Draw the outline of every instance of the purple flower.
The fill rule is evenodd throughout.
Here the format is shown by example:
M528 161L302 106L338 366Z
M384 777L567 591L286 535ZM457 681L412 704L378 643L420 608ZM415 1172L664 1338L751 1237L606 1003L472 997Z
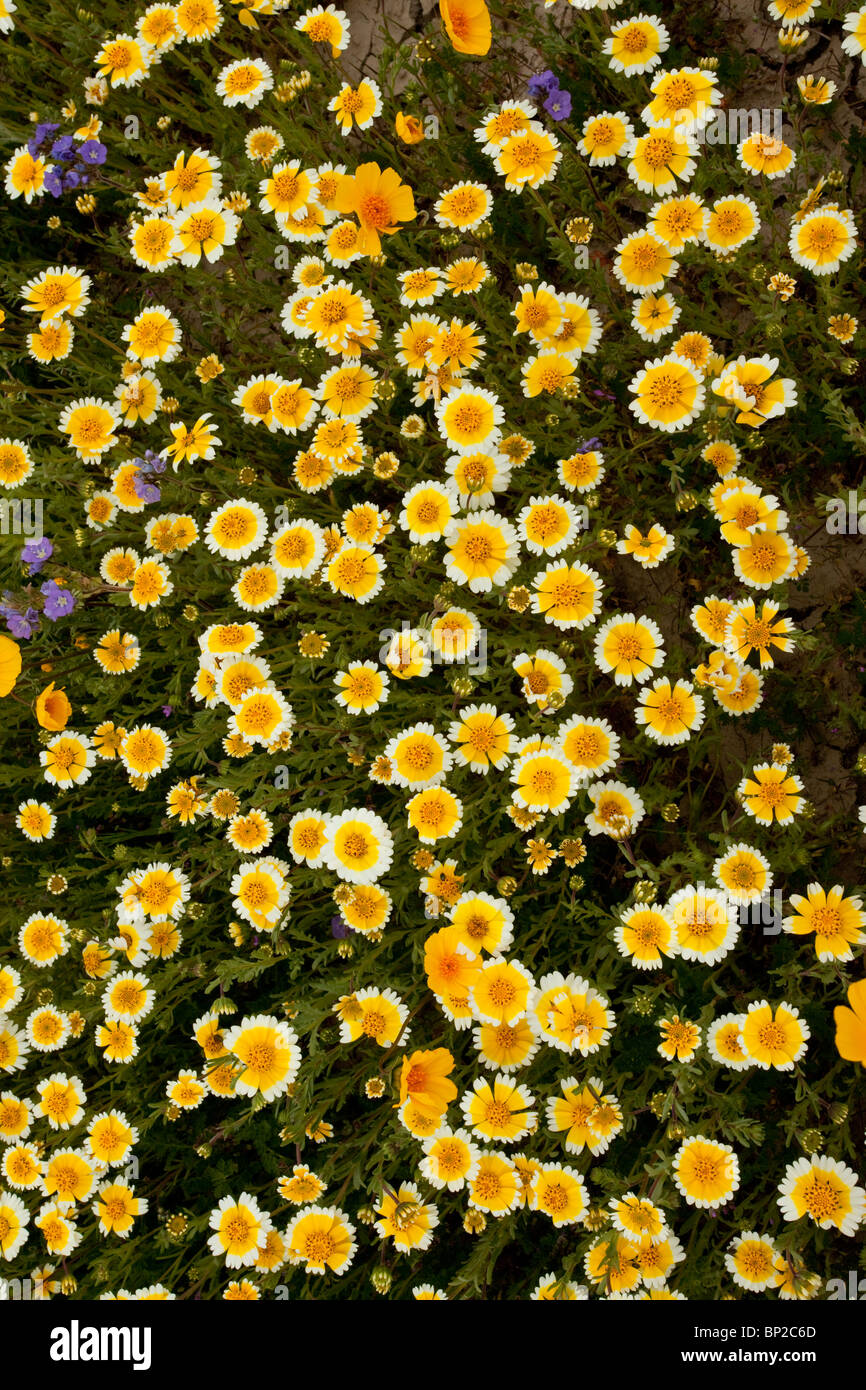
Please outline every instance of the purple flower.
M52 145L50 153L53 158L67 160L75 158L73 138L69 135L64 135L55 140Z
M59 586L54 581L48 581L41 586L40 591L45 598L44 609L44 615L51 621L56 621L59 617L68 615L76 608L76 600L69 590Z
M535 99L549 96L558 90L558 81L554 74L551 70L544 70L543 72L530 78L528 84L529 93Z
M161 496L160 489L136 476L133 481L134 487L136 494L146 505L159 501Z
M31 155L34 157L48 135L59 128L59 123L38 123L35 128L34 136L28 141L28 149Z
M169 705L164 705L162 709L163 716L167 718L172 714L173 707Z
M17 638L30 638L38 625L38 614L36 609L27 608L23 614L9 605L2 605L2 611L6 621L8 630Z
M46 190L55 198L59 198L63 190L62 179L62 170L61 166L52 166L45 171L43 183Z
M597 437L593 437L590 439L582 442L577 452L584 453L593 451L599 448L602 442Z
M334 916L331 920L331 934L334 939L345 939L349 934L349 928L341 916Z
M107 154L107 147L101 142L97 140L86 140L79 146L78 153L79 157L86 164L100 165L105 162Z
M544 110L555 120L560 121L565 120L571 115L572 101L570 93L563 90L554 90L543 103Z
M82 176L74 169L70 169L64 174L63 185L63 191L67 191L77 188L83 181Z
M28 568L28 574L32 575L39 572L47 559L52 555L53 549L52 543L46 537L41 540L27 542L21 553L21 560Z

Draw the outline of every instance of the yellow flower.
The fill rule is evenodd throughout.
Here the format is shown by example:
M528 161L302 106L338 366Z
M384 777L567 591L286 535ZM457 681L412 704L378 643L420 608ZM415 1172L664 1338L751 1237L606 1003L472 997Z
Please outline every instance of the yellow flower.
M440 13L445 31L455 51L472 56L485 56L491 47L491 25L490 16L484 0L439 0Z
M381 250L381 235L396 232L401 223L414 220L416 213L412 190L402 182L398 173L390 168L381 169L379 165L373 162L358 166L353 175L340 177L334 201L335 208L339 212L356 215L361 228L360 247L365 255L378 255Z
M0 698L9 695L14 688L22 667L20 645L4 634L0 634Z

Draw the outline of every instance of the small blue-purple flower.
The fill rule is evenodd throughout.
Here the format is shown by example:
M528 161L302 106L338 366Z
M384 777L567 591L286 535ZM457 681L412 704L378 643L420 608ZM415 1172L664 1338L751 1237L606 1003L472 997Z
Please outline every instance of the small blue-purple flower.
M554 120L559 121L565 120L571 115L572 101L570 93L564 90L555 90L550 93L543 104L543 108Z
M528 88L530 95L536 100L550 95L558 90L558 81L552 70L545 70L529 79Z
M47 581L39 588L45 599L43 614L51 621L55 621L59 618L70 614L76 608L76 601L72 593L67 589L58 585L53 581Z
M85 164L94 165L100 165L105 162L107 154L107 147L101 142L97 140L85 140L78 148L77 154Z

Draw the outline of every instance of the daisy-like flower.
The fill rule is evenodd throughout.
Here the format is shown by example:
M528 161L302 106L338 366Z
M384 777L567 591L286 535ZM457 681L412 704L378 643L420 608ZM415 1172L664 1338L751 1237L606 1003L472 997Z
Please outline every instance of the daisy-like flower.
M553 350L545 350L526 360L521 370L523 395L531 399L542 394L552 395L560 391L574 373L576 369L575 363L569 354Z
M738 904L748 904L758 902L769 892L773 882L773 874L768 860L759 850L745 843L736 843L714 862L713 875L720 886L732 901Z
M754 599L747 599L736 602L729 616L726 627L726 648L743 663L754 650L759 656L761 667L772 667L774 663L771 647L776 647L784 653L793 649L794 643L788 634L794 631L793 624L788 617L778 618L779 604L765 599L759 616Z
M330 3L325 7L318 5L304 12L295 23L295 28L316 43L329 44L332 57L336 59L348 46L350 39L350 24L346 13Z
M562 157L562 152L558 139L535 120L529 122L528 127L507 137L494 156L495 167L504 178L506 188L520 190L527 186L534 189L555 178L557 169Z
M497 1026L504 1023L511 1026L527 1012L533 981L529 971L517 960L510 961L501 956L496 956L482 963L478 976L470 989L470 996L480 1020Z
M118 755L129 773L137 777L148 779L165 770L171 762L172 752L171 742L163 731L149 724L135 725L127 734L120 745Z
M737 153L740 164L747 172L770 179L783 178L795 164L796 158L794 151L776 135L754 132L745 138L738 146Z
M609 1041L614 1024L614 1016L607 999L585 980L578 976L553 972L542 977L528 999L528 1015L531 1023L548 1046L567 1053L579 1052L583 1057L595 1053Z
M30 1051L30 1047L24 1031L11 1022L5 1013L0 1013L0 1071L10 1074L25 1067Z
M573 541L581 525L581 518L572 503L555 495L544 497L531 497L528 505L523 508L518 517L518 529L521 539L531 553L538 554L556 555Z
M607 1151L611 1140L622 1128L622 1114L616 1097L603 1095L603 1083L600 1078L592 1076L582 1087L574 1077L566 1077L561 1082L561 1095L551 1095L546 1104L546 1119L548 1128L554 1133L564 1133L563 1143L567 1152L580 1155L586 1148L592 1155L597 1156Z
M683 1142L674 1157L672 1174L675 1185L688 1203L702 1209L716 1209L726 1203L740 1187L739 1161L731 1146L698 1135Z
M733 1239L725 1256L725 1267L732 1275L735 1284L751 1293L760 1293L777 1284L776 1265L778 1252L771 1238L755 1231L744 1231Z
M681 310L679 306L670 294L657 294L649 293L634 300L631 321L632 325L644 341L654 343L671 330L680 318Z
M462 942L471 955L476 955L483 950L492 955L500 955L512 945L514 917L506 901L483 892L461 894L450 910L450 920L458 933L457 940Z
M514 795L516 802L530 810L557 815L567 808L576 793L579 783L579 776L573 764L557 746L525 752L515 759L510 777L516 788Z
M669 32L656 16L641 14L633 18L617 22L611 26L610 35L603 43L602 50L608 57L610 66L614 71L632 76L651 71L661 63L661 55L669 48Z
M708 211L702 234L704 244L714 251L730 252L738 249L756 237L761 225L757 207L751 199L741 195L732 195L716 200Z
M802 75L797 78L797 87L801 98L805 104L823 106L829 104L837 90L836 83L826 78L812 74Z
M783 531L776 532L758 525L749 535L747 540L733 549L733 566L738 577L751 588L766 589L791 577L797 568L798 556L797 549L787 533Z
M26 144L15 149L4 167L5 178L4 187L7 194L13 200L23 196L26 203L30 204L35 196L44 196L45 160L30 153Z
M226 247L235 244L240 223L239 218L214 195L210 196L177 212L174 219L175 235L172 251L184 266L196 267L203 257L207 262L212 263L221 258Z
M287 878L288 866L275 859L262 859L242 864L232 878L230 885L235 910L255 926L264 930L271 930L279 920L290 899L291 891Z
M265 542L268 531L267 517L259 504L242 498L224 503L210 514L204 528L204 539L208 550L226 559L246 559Z
M733 1070L745 1070L752 1066L753 1062L746 1051L742 1038L742 1030L746 1016L729 1013L718 1017L708 1028L706 1038L706 1047L714 1061Z
M437 422L442 438L459 454L471 453L494 447L501 436L501 424L504 418L504 411L496 396L484 388L472 387L455 391L440 401L436 407Z
M635 790L618 781L606 781L592 783L586 790L593 807L592 811L586 819L586 825L591 835L606 834L615 839L623 839L631 835L645 815L644 803Z
M32 1104L29 1100L20 1098L10 1091L1 1091L0 1096L0 1136L5 1144L26 1139L32 1127Z
M529 1206L531 1210L542 1212L550 1217L555 1228L584 1221L589 1205L588 1192L582 1179L576 1170L564 1165L553 1163L540 1164L533 1178L529 1193Z
M712 382L713 392L739 408L736 423L760 427L768 420L778 417L798 401L795 381L785 378L773 378L779 364L778 359L765 354L759 358L752 359L741 355L733 362L726 365L720 376Z
M643 1243L655 1244L668 1238L670 1233L663 1210L653 1204L649 1198L639 1197L633 1192L628 1192L620 1198L611 1199L609 1206L613 1226L625 1236L639 1239Z
M55 736L40 753L39 758L45 780L52 784L64 789L87 781L96 762L96 754L88 736L66 731Z
M630 382L629 389L636 398L630 402L630 408L639 420L653 428L668 432L677 431L692 423L705 407L705 392L702 377L690 361L673 353L647 363Z
M23 1201L16 1195L0 1189L0 1256L7 1261L14 1259L28 1238L29 1211Z
M236 1091L243 1095L261 1094L264 1100L269 1102L284 1094L296 1078L301 1062L301 1054L296 1033L287 1024L271 1016L257 1015L244 1021L224 1034L223 1041L226 1050L243 1065L235 1083Z
M60 431L69 436L68 444L85 463L98 460L102 454L111 449L118 443L116 432L121 423L121 413L116 403L88 397L71 402L62 412L58 423Z
M434 206L434 219L440 227L469 231L475 228L488 217L493 205L493 197L485 184L474 182L460 182L450 187L441 194Z
M672 255L671 248L658 236L648 231L638 231L628 235L616 245L613 266L614 274L627 290L643 294L662 290L666 279L675 274L679 267Z
M712 965L723 959L731 950L739 937L740 929L738 909L722 891L701 885L687 885L675 892L668 902L666 912L672 924L678 954L686 959Z
M511 751L514 720L510 715L498 712L495 706L487 704L465 706L460 713L460 718L449 725L448 738L456 744L455 754L459 763L486 775L492 765L500 771L507 765Z
M654 522L645 535L635 526L631 524L626 525L623 538L617 541L617 553L630 555L645 569L655 568L670 556L675 546L675 538L660 525Z
M653 741L663 745L676 745L687 741L703 724L705 706L703 698L695 692L691 682L680 679L673 683L668 678L660 677L639 693L635 719Z
M700 196L689 193L657 202L650 210L648 221L648 230L667 247L670 253L679 253L687 244L699 242L708 213Z
M796 263L810 270L817 276L823 276L834 272L853 255L856 248L858 231L851 211L828 206L809 212L800 220L792 223L789 239L789 252Z
M260 1208L254 1197L243 1191L237 1199L225 1195L210 1215L209 1225L214 1234L208 1238L208 1246L214 1256L223 1258L228 1268L238 1268L253 1265L266 1243L267 1235L272 1226L270 1219Z
M353 1260L356 1249L355 1228L341 1210L335 1207L328 1208L313 1205L306 1207L293 1218L285 1232L285 1244L289 1257L303 1265L307 1273L324 1274L327 1269L338 1275L344 1273Z
M789 773L787 768L770 762L754 766L751 777L744 777L737 788L737 792L747 813L761 823L771 825L774 820L779 824L785 824L791 821L801 808L804 799L799 795L804 785L798 775Z
M152 273L159 273L176 264L176 258L174 250L175 224L171 218L155 215L131 222L129 232L130 252L133 260L140 268Z
M406 1043L410 1030L405 1028L409 1010L394 990L376 990L369 988L349 995L343 995L334 1006L334 1011L339 1020L339 1034L342 1042L355 1042L362 1037L372 1038L381 1047L389 1048L399 1039Z
M698 145L684 125L668 122L651 123L647 132L634 138L629 148L630 160L627 174L637 188L644 192L661 196L675 192L680 182L688 183L697 168Z
M396 1250L407 1253L416 1250L426 1250L431 1243L433 1231L439 1223L438 1211L435 1205L422 1203L417 1186L413 1183L402 1183L397 1190L385 1188L376 1209L382 1219L374 1223L374 1229L382 1239L391 1238Z
M599 628L594 641L594 658L600 670L613 674L617 685L630 685L634 680L642 684L650 678L652 671L662 665L664 656L661 633L653 620L643 615L637 618L631 613L612 617Z
M636 968L644 970L657 970L663 967L666 957L674 956L679 953L668 911L656 906L636 905L620 913L621 920L614 929L613 936L619 950Z
M12 490L22 485L33 472L34 466L28 447L23 441L8 438L0 439L0 486Z
M778 1204L786 1221L797 1221L805 1215L822 1230L836 1229L843 1235L854 1236L866 1213L866 1192L858 1184L857 1174L843 1163L824 1154L800 1158L788 1166L779 1190Z
M575 766L582 783L603 775L615 766L619 755L619 738L607 720L574 715L562 724L557 731L557 742L563 754Z
M326 567L326 579L333 592L352 599L360 604L365 604L375 598L383 588L385 563L381 556L368 545L354 545L341 548Z
M56 822L56 816L48 804L31 798L19 805L15 821L17 827L28 840L35 842L53 838ZM0 1008L4 1007L1 993L0 995Z
M34 913L29 916L19 930L17 939L20 951L29 962L39 968L44 968L51 965L69 950L68 929L68 922L51 914Z
M806 1053L810 1030L796 1008L784 1002L779 1004L775 1011L766 1000L750 1003L741 1030L742 1042L748 1056L754 1064L763 1069L792 1070L794 1066Z
M631 146L634 136L633 128L625 112L619 111L614 113L604 112L586 118L582 130L582 137L578 143L580 151L588 159L590 166L609 166L615 164L617 157L625 154Z
M61 1073L55 1073L37 1084L38 1101L35 1111L37 1117L47 1118L52 1129L68 1129L77 1125L84 1115L84 1105L86 1098L83 1086L79 1078Z
M431 723L418 723L392 737L386 745L384 753L392 763L394 780L398 785L414 790L422 789L440 784L452 767L452 755L445 738L437 733Z
M444 539L447 547L445 561L446 574L453 582L468 585L472 592L487 592L506 583L517 567L519 560L519 547L517 533L512 524L492 510L480 510L464 520L449 522L444 532Z
M152 366L161 361L167 363L175 360L180 353L182 344L182 330L179 322L163 305L156 305L144 310L122 330L122 337L128 344L127 355L130 359L139 361L143 367Z
M860 57L862 62L866 62L866 6L861 7L844 15L843 30L845 37L842 41L842 48L845 53L854 58Z
M641 119L648 124L655 122L671 122L679 128L701 131L713 118L713 108L721 102L723 96L719 91L715 74L700 68L684 67L657 73L650 84L653 100L642 110Z
M261 59L238 59L227 65L220 71L215 90L225 106L230 107L241 105L251 109L259 104L267 92L273 89L273 75L269 65Z
M105 41L95 57L98 75L108 79L112 87L134 87L144 80L153 61L153 50L149 44L129 35L122 34Z
M815 933L815 949L819 961L849 961L853 959L852 947L866 944L866 914L863 910L862 900L856 896L845 896L844 888L839 884L826 891L817 883L810 883L806 890L806 896L792 895L789 901L794 912L783 919L782 925L785 932L796 935Z
M390 867L393 854L393 839L386 823L374 813L363 808L348 809L330 820L327 829L327 838L323 851L324 863L343 880L350 883L369 884L377 881Z
M462 1099L461 1106L465 1123L478 1138L503 1144L516 1143L534 1130L537 1115L532 1108L535 1100L526 1087L521 1085L505 1074L499 1074L489 1081L485 1078L477 1078Z
M581 630L593 622L599 613L601 605L602 582L597 572L583 564L552 562L545 570L536 575L533 581L533 612L542 614L546 621L561 629Z
M460 1129L455 1131L444 1126L434 1135L422 1141L424 1157L418 1165L422 1176L436 1188L459 1191L476 1177L479 1169L480 1151L468 1130Z
M457 834L462 825L463 802L445 786L432 786L417 793L407 804L407 825L416 831L422 843L433 844L443 838L449 838Z
M335 699L348 713L356 715L374 713L389 697L389 682L387 674L379 669L374 662L350 662L346 669L337 672L334 682L338 689Z
M661 1019L658 1025L662 1040L657 1049L659 1054L669 1060L675 1060L685 1063L690 1062L694 1057L701 1040L701 1030L697 1025L681 1018L675 1014L671 1019Z

